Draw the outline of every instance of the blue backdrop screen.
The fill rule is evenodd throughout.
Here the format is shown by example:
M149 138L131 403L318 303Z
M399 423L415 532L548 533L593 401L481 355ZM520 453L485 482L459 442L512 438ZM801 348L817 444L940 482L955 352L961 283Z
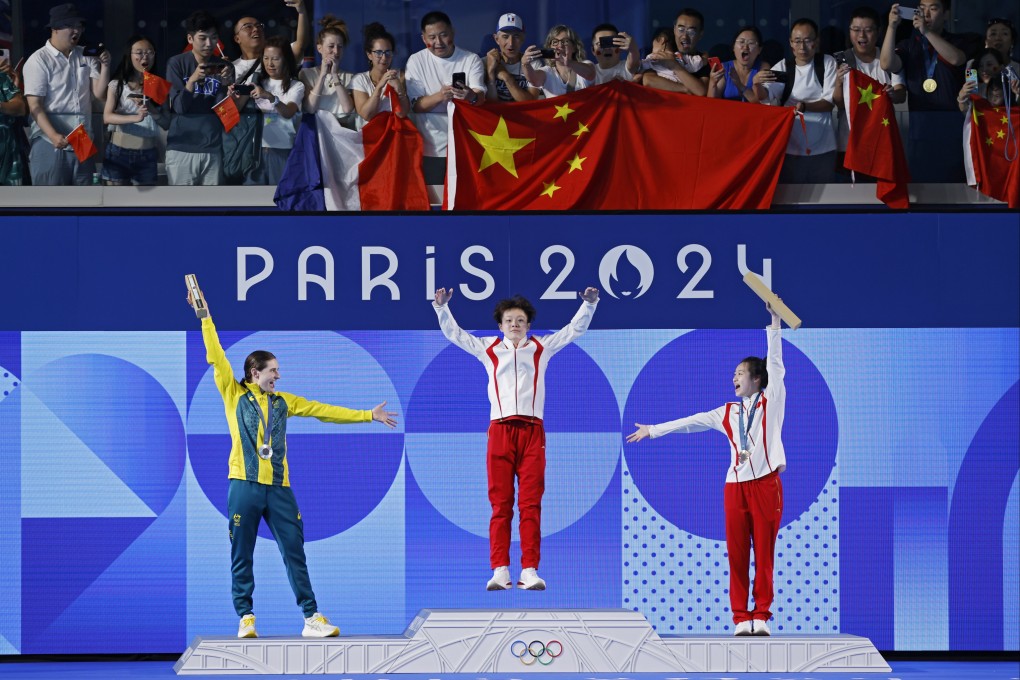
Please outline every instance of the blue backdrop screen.
M36 305L18 302L0 334L0 451L13 474L0 493L0 654L177 652L195 635L230 635L237 624L231 601L226 489L229 433L195 318L183 300L182 274L198 272L235 373L253 349L270 349L281 361L280 388L315 400L365 409L383 401L401 415L398 429L292 419L288 426L290 477L305 523L309 567L319 606L349 634L400 633L420 607L627 607L642 612L661 634L726 633L730 622L722 494L728 458L725 439L713 431L624 444L635 422L654 423L714 408L730 398L732 369L744 355L764 355L767 314L740 282L737 259L695 285L717 297L677 298L686 280L660 294L664 259L676 273L679 248L697 242L710 254L745 247L772 260L773 285L805 320L805 328L782 334L787 376L785 510L776 555L776 626L779 633L866 634L882 650L1017 650L1020 571L1020 335L1015 310L1001 309L1018 294L1016 215L984 217L985 231L951 217L912 221L914 216L868 216L897 243L896 230L916 229L897 251L868 251L873 228L812 236L830 271L864 270L869 280L805 278L791 251L810 225L790 216L771 240L753 234L751 216L701 217L712 228L642 230L646 243L612 240L619 226L595 219L594 227L516 242L520 219L468 264L490 275L493 290L485 297L486 276L465 277L461 257L428 265L426 246L459 254L499 230L462 231L427 217L376 222L399 230L386 245L317 220L292 220L293 243L275 240L275 230L227 225L199 255L169 244L160 257L140 258L137 245L158 239L160 222L140 234L114 218L102 229L87 218L42 218L11 231L9 259ZM488 414L483 367L441 335L425 295L430 266L437 285L465 285L450 304L464 326L491 334L491 306L503 295L522 291L537 303L536 333L566 325L579 303L543 294L599 286L603 295L590 332L553 358L547 376L547 466L541 570L549 591L488 593L488 517L484 452ZM410 282L396 273L400 300L386 287L360 301L365 274L336 270L335 300L302 299L281 277L279 300L255 284L244 301L240 248L301 250L322 242L339 260L379 245L397 253L441 223L447 231L423 240ZM276 545L263 530L256 553L255 609L263 635L295 634L301 623ZM912 278L881 266L922 250L953 269L968 291L1003 286L962 312L948 305L960 293L930 272L912 310L889 307ZM909 318L904 326L837 324L840 308L850 317ZM990 273L972 260L986 255L1007 267ZM43 253L60 264L44 271L27 265ZM386 270L386 254L369 268L368 280ZM685 323L689 318L729 319L729 323ZM550 285L572 257L572 274ZM511 568L520 558L515 529ZM79 280L60 294L59 281Z

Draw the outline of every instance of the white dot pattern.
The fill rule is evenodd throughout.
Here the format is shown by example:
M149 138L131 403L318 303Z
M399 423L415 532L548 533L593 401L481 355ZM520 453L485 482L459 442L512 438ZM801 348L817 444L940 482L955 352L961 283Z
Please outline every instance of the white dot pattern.
M623 606L643 614L660 635L726 634L732 631L732 616L729 604L729 565L725 541L700 537L681 530L659 516L643 497L631 478L624 459L622 509L622 542ZM796 520L781 529L777 540L774 570L773 632L790 634L839 634L838 552L838 464L813 504Z
M20 386L20 379L8 370L0 366L0 401L2 401L13 393Z

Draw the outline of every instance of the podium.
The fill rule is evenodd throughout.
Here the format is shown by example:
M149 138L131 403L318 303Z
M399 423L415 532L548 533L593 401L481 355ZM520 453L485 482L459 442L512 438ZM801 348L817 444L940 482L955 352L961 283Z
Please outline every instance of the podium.
M291 674L468 674L581 673L810 672L892 672L888 665L868 639L850 635L750 637L716 636L659 636L642 614L626 609L555 610L551 609L458 610L432 609L420 611L401 636L343 636L335 638L268 637L253 639L197 636L173 668L178 675Z

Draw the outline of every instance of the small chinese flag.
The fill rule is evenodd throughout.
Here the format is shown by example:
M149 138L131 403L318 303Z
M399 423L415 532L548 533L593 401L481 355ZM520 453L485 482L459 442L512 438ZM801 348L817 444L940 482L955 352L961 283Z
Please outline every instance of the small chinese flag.
M143 76L143 92L145 96L151 99L161 106L164 103L171 89L171 85L167 80L146 71Z
M229 132L240 120L239 112L231 96L227 95L224 99L214 105L214 111L221 121L226 132Z
M910 180L910 174L896 120L894 107L882 83L855 69L844 78L844 97L850 129L844 167L852 171L864 173L877 179L876 196L892 209L907 209L909 205L908 184Z
M65 137L73 149L79 162L83 162L97 153L97 149L85 130L84 125L80 124Z
M1017 140L1017 132L1020 128L1020 111L1012 107L1008 115L1005 107L995 107L979 96L971 94L970 130L969 142L973 177L968 179L969 183L976 184L979 190L990 197L1008 204L1010 208L1020 208L1020 151Z

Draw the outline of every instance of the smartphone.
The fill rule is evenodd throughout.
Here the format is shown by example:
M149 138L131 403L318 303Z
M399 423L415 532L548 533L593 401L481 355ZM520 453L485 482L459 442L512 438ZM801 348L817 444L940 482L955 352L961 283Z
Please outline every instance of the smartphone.
M717 57L711 56L707 59L710 67L710 71L722 70L723 66L721 60Z
M833 55L838 67L839 66L844 65L848 63L847 57L845 52L841 51Z
M96 57L103 51L104 47L103 43L99 43L94 46L83 46L83 56L90 57Z
M0 48L0 59L8 60L9 62L10 56L10 50L6 48Z
M453 87L461 89L467 89L466 80L466 72L455 72L452 76L452 83Z
M547 59L553 59L555 56L555 51L552 49L541 49L540 52L542 58Z
M234 92L240 95L251 95L254 90L254 84L234 84Z
M773 70L772 72L775 77L775 82L780 83L786 84L788 82L790 75L788 72L782 71L777 71Z
M912 21L913 17L919 12L916 8L912 8L901 6L898 9L899 14L902 19L908 20Z
M141 101L145 99L145 95L142 93L128 93L127 97L134 100Z
M612 49L615 47L614 42L616 36L601 36L599 39L599 45L600 49Z

